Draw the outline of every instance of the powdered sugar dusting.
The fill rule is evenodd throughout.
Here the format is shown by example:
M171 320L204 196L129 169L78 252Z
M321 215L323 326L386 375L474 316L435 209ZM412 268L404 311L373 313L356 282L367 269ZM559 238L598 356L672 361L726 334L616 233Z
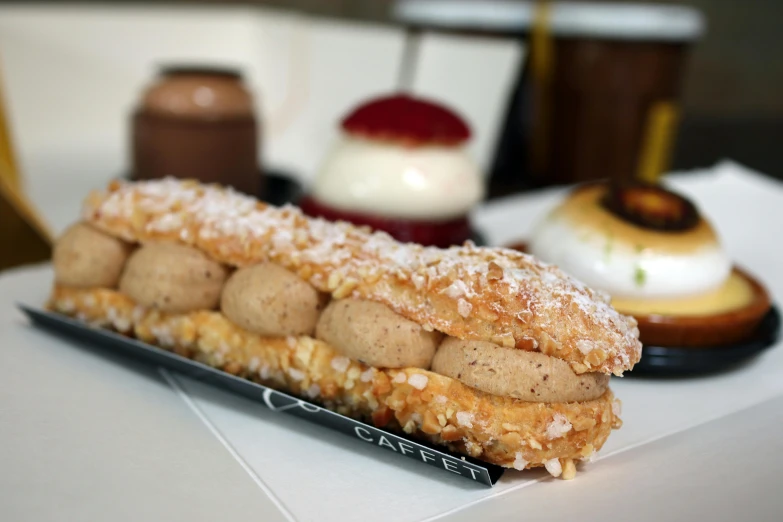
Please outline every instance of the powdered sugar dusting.
M423 374L415 373L410 375L408 379L408 384L415 388L419 390L423 390L427 386L428 382L428 377Z
M586 355L591 352L594 348L594 343L589 340L580 339L576 343L577 349L582 353Z
M562 437L572 429L572 425L568 420L566 416L558 412L554 414L553 419L547 426L546 432L547 438L551 440Z
M314 399L319 397L321 392L320 386L317 384L313 384L307 389L306 393L309 398Z
M619 418L622 414L622 404L620 400L615 398L612 403L612 412L614 416Z
M469 428L473 428L474 414L469 412L460 411L456 413L457 423L462 426Z
M612 309L605 295L594 292L560 270L514 250L478 247L472 244L444 249L396 242L385 232L371 233L347 223L308 218L294 206L272 207L229 189L169 178L135 183L114 182L107 192L92 194L85 203L82 216L91 223L129 242L168 239L196 246L220 261L242 266L268 259L292 270L309 263L314 269L309 281L321 291L330 291L327 279L360 281L359 296L385 303L399 313L449 334L455 326L446 314L432 312L450 307L455 314L477 323L476 332L481 330L475 311L490 302L504 312L499 323L519 341L525 334L537 339L541 331L561 349L573 350L572 360L582 362L588 345L576 343L587 338L608 354L600 369L620 374L640 358L641 347L635 322ZM405 286L389 284L384 278L410 282ZM432 289L436 289L440 300L435 303Z
M598 460L598 452L591 448L591 450L588 455L585 456L579 459L581 461L579 462L588 463L592 463Z
M373 377L373 368L370 368L361 373L360 377L360 381L366 383L372 381Z
M464 297L474 293L468 289L467 285L464 281L460 280L455 280L452 284L445 289L444 293L453 299L457 299L463 297Z
M545 467L548 472L554 477L559 477L562 473L562 466L558 458L554 458L545 462Z
M523 458L523 456L521 452L516 452L515 457L515 459L512 465L513 465L514 469L519 470L524 470L529 462L527 460Z
M471 303L470 303L464 299L459 299L457 305L458 312L461 316L466 318L470 316L473 307Z
M305 375L304 372L294 368L288 368L288 373L291 378L296 381L300 381L304 379Z
M350 364L350 359L342 356L338 356L331 360L331 366L336 372L344 373L347 369Z

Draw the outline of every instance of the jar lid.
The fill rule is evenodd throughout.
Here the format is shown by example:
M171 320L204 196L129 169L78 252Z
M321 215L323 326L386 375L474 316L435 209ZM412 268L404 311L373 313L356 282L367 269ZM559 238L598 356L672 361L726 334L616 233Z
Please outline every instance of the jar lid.
M553 35L567 37L586 37L629 40L676 41L693 41L703 34L705 26L704 18L701 12L692 7L646 3L570 2L550 2L550 29ZM439 29L481 31L492 33L515 33L526 32L533 26L538 2L528 1L489 0L397 0L393 13L396 20L408 24Z
M252 94L243 84L241 70L221 65L216 66L199 64L175 63L159 67L159 74L141 94L141 108L152 113L188 118L213 119L243 117L252 116L254 112L254 102Z
M233 68L224 66L214 65L182 64L167 64L160 67L159 72L161 76L208 76L223 77L238 80L242 78L242 72L237 68Z

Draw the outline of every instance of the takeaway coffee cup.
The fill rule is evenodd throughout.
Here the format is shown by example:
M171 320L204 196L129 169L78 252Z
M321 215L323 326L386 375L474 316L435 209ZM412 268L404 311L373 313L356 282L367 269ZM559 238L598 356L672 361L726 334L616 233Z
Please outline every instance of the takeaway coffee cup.
M704 22L701 13L691 7L633 2L593 2L461 0L402 0L396 3L395 14L399 20L417 29L497 36L501 38L521 38L526 49L524 64L513 91L497 148L491 175L491 196L535 186L571 183L607 178L621 180L641 178L651 181L665 171L676 134L682 83L690 47L703 34Z

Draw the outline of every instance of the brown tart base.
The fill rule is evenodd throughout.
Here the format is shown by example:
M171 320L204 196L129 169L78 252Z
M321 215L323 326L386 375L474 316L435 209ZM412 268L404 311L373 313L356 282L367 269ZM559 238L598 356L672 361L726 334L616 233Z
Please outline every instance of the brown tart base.
M745 271L735 267L733 272L742 278L750 285L753 295L749 303L737 309L712 315L700 316L635 315L640 332L640 340L646 345L669 346L696 348L707 348L731 345L745 341L752 336L771 307L771 300L769 294L759 281Z

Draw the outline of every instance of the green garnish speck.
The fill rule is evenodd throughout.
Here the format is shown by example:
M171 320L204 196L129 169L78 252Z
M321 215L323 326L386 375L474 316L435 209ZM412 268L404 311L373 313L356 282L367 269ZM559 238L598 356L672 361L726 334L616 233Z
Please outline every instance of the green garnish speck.
M607 239L604 248L604 260L608 263L610 259L612 252L614 244L614 238L612 233L608 231L607 235Z
M634 278L636 285L640 287L645 285L646 279L646 272L641 266L637 266L635 270Z

